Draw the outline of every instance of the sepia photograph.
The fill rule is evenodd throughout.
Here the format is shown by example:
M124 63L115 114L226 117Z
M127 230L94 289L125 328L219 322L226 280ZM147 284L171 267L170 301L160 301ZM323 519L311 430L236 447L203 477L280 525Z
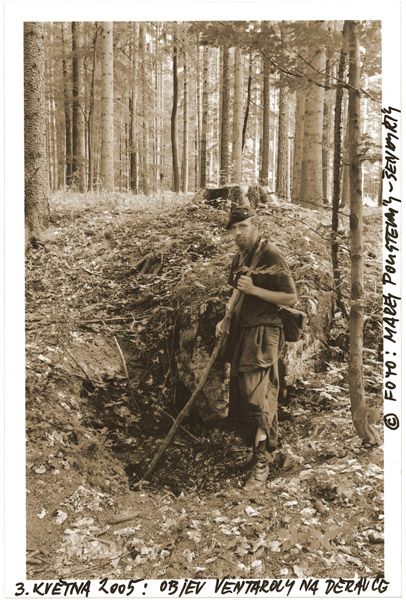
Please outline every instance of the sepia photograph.
M221 22L37 22L24 24L26 279L27 576L33 578L184 578L188 573L202 577L314 576L383 576L383 462L381 432L382 384L381 250L376 243L381 231L381 23L372 21Z
M386 343L397 340L396 287L390 297L392 320L381 306L392 271L383 276L385 223L389 220L395 246L397 209L385 209L387 198L388 158L384 164L382 20L364 19L287 18L240 20L229 3L229 19L198 20L173 18L126 20L66 20L24 18L21 31L23 68L24 253L24 426L25 580L106 580L104 594L113 593L110 580L160 580L160 595L179 593L175 580L228 580L231 587L216 593L241 593L236 581L263 580L256 592L269 593L266 580L286 582L308 578L386 581L388 570L384 504L384 447L390 427L383 400L396 393L384 381L398 370L396 357L389 365ZM384 114L396 145L398 110L392 107Z

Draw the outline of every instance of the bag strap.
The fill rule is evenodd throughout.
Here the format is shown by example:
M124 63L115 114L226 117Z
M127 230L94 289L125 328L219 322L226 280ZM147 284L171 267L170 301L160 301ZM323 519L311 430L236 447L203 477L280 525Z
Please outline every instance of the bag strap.
M267 243L266 239L262 240L260 237L252 259L249 267L245 275L250 276L257 265L262 251L263 251ZM237 319L241 311L245 295L242 293L240 298L235 308L234 314Z

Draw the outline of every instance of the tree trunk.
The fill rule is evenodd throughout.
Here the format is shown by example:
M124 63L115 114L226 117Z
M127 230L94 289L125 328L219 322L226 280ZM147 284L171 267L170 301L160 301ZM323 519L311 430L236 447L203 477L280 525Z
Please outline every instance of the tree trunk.
M301 201L305 207L312 208L314 205L319 206L323 204L322 158L323 116L324 94L324 89L312 82L306 98L305 112L303 156L302 167L301 194L300 193ZM312 63L314 68L309 72L312 78L316 77L314 69L320 73L324 73L326 60L326 52L324 47L319 47L316 51L309 47L309 56L314 56ZM318 22L312 22L309 27L319 29L325 25Z
M25 232L26 246L35 241L40 240L43 232L49 224L49 210L48 197L49 193L46 148L46 127L47 115L45 105L45 56L44 43L45 31L43 23L33 23L25 22L24 27L24 151L25 173Z
M340 206L342 207L350 205L350 173L349 142L349 120L347 115L345 122L345 130L344 149L343 156L342 175L343 183L341 197L341 201Z
M188 190L189 166L188 130L188 87L187 64L186 54L183 50L183 145L182 168L182 190L185 194Z
M135 21L132 25L132 85L130 101L130 145L129 149L130 153L130 189L135 193L137 193L137 131L137 117L138 95L138 90L139 80L138 69L139 29L139 24Z
M270 63L267 55L265 53L262 60L263 68L263 80L262 103L262 135L261 156L260 179L260 184L268 188L269 178L269 159L270 137L270 133L269 129L270 125Z
M200 186L200 169L201 159L200 152L201 146L202 108L202 94L201 75L202 71L200 54L201 56L199 41L197 41L196 50L196 92L195 96L196 108L196 121L194 129L194 137L195 159L194 172L195 178L194 189L197 190ZM207 137L207 130L206 132L206 139ZM207 148L206 150L206 156L207 154Z
M254 80L255 83L254 88L254 102L255 106L254 119L253 151L253 181L256 182L259 178L259 170L258 166L259 162L260 146L260 118L259 118L261 107L262 86L259 82L260 69L261 67L259 61L255 61L253 66L255 75Z
M220 179L221 165L221 151L222 145L221 141L222 129L222 114L223 92L223 70L224 54L225 50L223 46L221 46L218 53L218 91L219 89L218 98L218 117L217 130L218 138L217 153L218 175L218 180Z
M235 48L234 59L234 87L233 110L233 123L232 146L231 171L232 182L240 185L242 176L242 123L243 101L243 78L242 57L240 48Z
M101 97L101 184L103 189L109 191L114 191L114 90L113 67L113 22L103 22L102 27L102 56Z
M294 146L293 170L292 183L292 189L291 194L293 203L300 204L301 184L301 177L303 153L304 131L305 96L305 93L301 90L296 90L296 97L295 123Z
M367 409L364 390L363 367L363 320L364 316L363 305L363 269L364 265L363 252L363 208L362 204L359 149L360 135L360 61L358 22L348 21L349 57L349 103L348 107L349 133L350 182L351 188L350 211L351 276L350 341L348 375L352 417L357 434L366 442L373 443L378 441L377 434L371 425L371 409Z
M70 100L68 89L67 61L65 56L66 36L66 30L65 23L61 23L62 51L63 90L64 104L65 130L65 184L68 188L72 182L72 163L73 159L72 154L72 140L71 123Z
M338 254L339 245L337 237L340 196L340 168L342 157L342 110L343 88L343 81L347 52L347 25L348 21L345 21L343 27L342 38L342 44L337 75L337 80L336 95L334 117L334 149L333 172L332 218L331 251L334 283L337 305L345 317L347 317L347 311L342 298L342 285Z
M93 40L92 72L89 96L89 109L87 119L87 129L88 133L87 137L88 155L88 190L93 192L94 176L94 159L93 152L94 146L93 142L94 118L95 88L96 53L98 29L98 24L95 22L95 30Z
M332 129L333 122L332 118L333 108L333 89L325 89L324 96L323 121L322 155L323 193L323 203L328 204L330 200L331 180L331 157L332 135ZM332 68L331 51L329 51L329 56L326 61L325 82L326 88L331 87L331 82Z
M82 68L80 59L81 29L80 23L76 22L72 22L71 26L72 32L72 127L72 153L73 157L72 172L72 176L76 187L82 193L85 189L84 126L82 99Z
M140 158L140 176L142 192L148 196L150 192L149 153L149 105L150 101L149 92L147 88L147 71L146 62L147 58L146 45L146 32L145 23L140 23L139 36L139 65L140 73L141 95L141 115L142 129L141 142L142 150Z
M253 54L254 53L250 52L249 59L249 69L247 85L247 91L246 106L244 116L243 128L242 133L242 152L243 152L245 144L250 108L251 100L252 77L253 63Z
M289 199L289 140L288 136L289 130L289 92L287 87L286 87L281 80L281 86L279 89L279 101L278 146L277 161L276 192L277 196L285 200Z
M173 98L171 120L171 133L172 155L173 190L175 192L179 192L179 175L178 158L177 135L177 116L178 94L178 50L176 37L175 35L173 46L172 66L173 74Z
M208 124L208 96L209 74L209 49L206 44L203 49L203 76L202 99L202 123L201 128L200 151L200 187L203 188L207 186L207 146Z
M221 117L221 135L220 158L220 185L224 185L227 183L229 176L229 148L230 126L230 63L229 48L224 46L223 58L222 81L222 94Z
M51 81L54 113L54 122L55 144L54 148L55 156L55 185L56 189L63 189L64 185L64 169L65 171L64 148L65 143L64 138L63 101L63 92L60 88L59 82L61 81L58 76L59 74L59 65L57 61L55 69L55 61L54 52L55 44L53 35L51 35L50 39L52 55L49 60L50 64Z

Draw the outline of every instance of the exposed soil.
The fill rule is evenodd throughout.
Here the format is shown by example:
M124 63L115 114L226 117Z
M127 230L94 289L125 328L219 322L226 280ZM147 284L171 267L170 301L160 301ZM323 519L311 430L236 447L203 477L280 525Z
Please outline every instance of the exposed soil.
M206 300L221 302L229 292L223 283L230 252L222 227L224 213L182 197L167 197L163 206L151 199L138 200L118 194L107 199L59 194L52 201L52 226L45 241L27 258L27 578L163 578L236 576L241 577L346 577L383 575L383 447L364 447L356 436L351 422L347 376L348 335L345 320L337 313L312 369L290 383L280 412L282 449L276 453L265 492L250 498L242 487L247 476L250 450L222 419L205 423L194 414L185 424L151 480L134 491L130 487L139 480L167 431L183 400L174 358L178 318L184 310L198 311ZM319 268L322 282L326 268L326 215L295 207L295 221L290 205L274 204L271 210L275 240L303 270L298 290L308 312L314 292L305 288ZM368 404L381 407L381 339L379 263L375 241L380 234L380 215L371 208L366 217L366 268L365 378ZM344 279L348 278L348 253L342 254ZM308 237L314 262L309 261Z

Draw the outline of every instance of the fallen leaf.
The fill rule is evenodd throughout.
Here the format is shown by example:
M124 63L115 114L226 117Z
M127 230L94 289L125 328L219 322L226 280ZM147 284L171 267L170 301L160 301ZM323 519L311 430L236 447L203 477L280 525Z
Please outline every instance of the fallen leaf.
M295 574L298 578L303 578L304 576L304 572L302 568L298 565L294 565L293 568L293 570Z
M58 510L56 514L55 522L59 525L63 523L67 518L67 513L63 512L65 511Z
M253 516L259 516L259 512L254 508L248 505L245 509L245 511L247 515L252 517Z
M40 467L34 468L34 471L38 474L42 474L46 472L46 467L43 465L38 466Z

